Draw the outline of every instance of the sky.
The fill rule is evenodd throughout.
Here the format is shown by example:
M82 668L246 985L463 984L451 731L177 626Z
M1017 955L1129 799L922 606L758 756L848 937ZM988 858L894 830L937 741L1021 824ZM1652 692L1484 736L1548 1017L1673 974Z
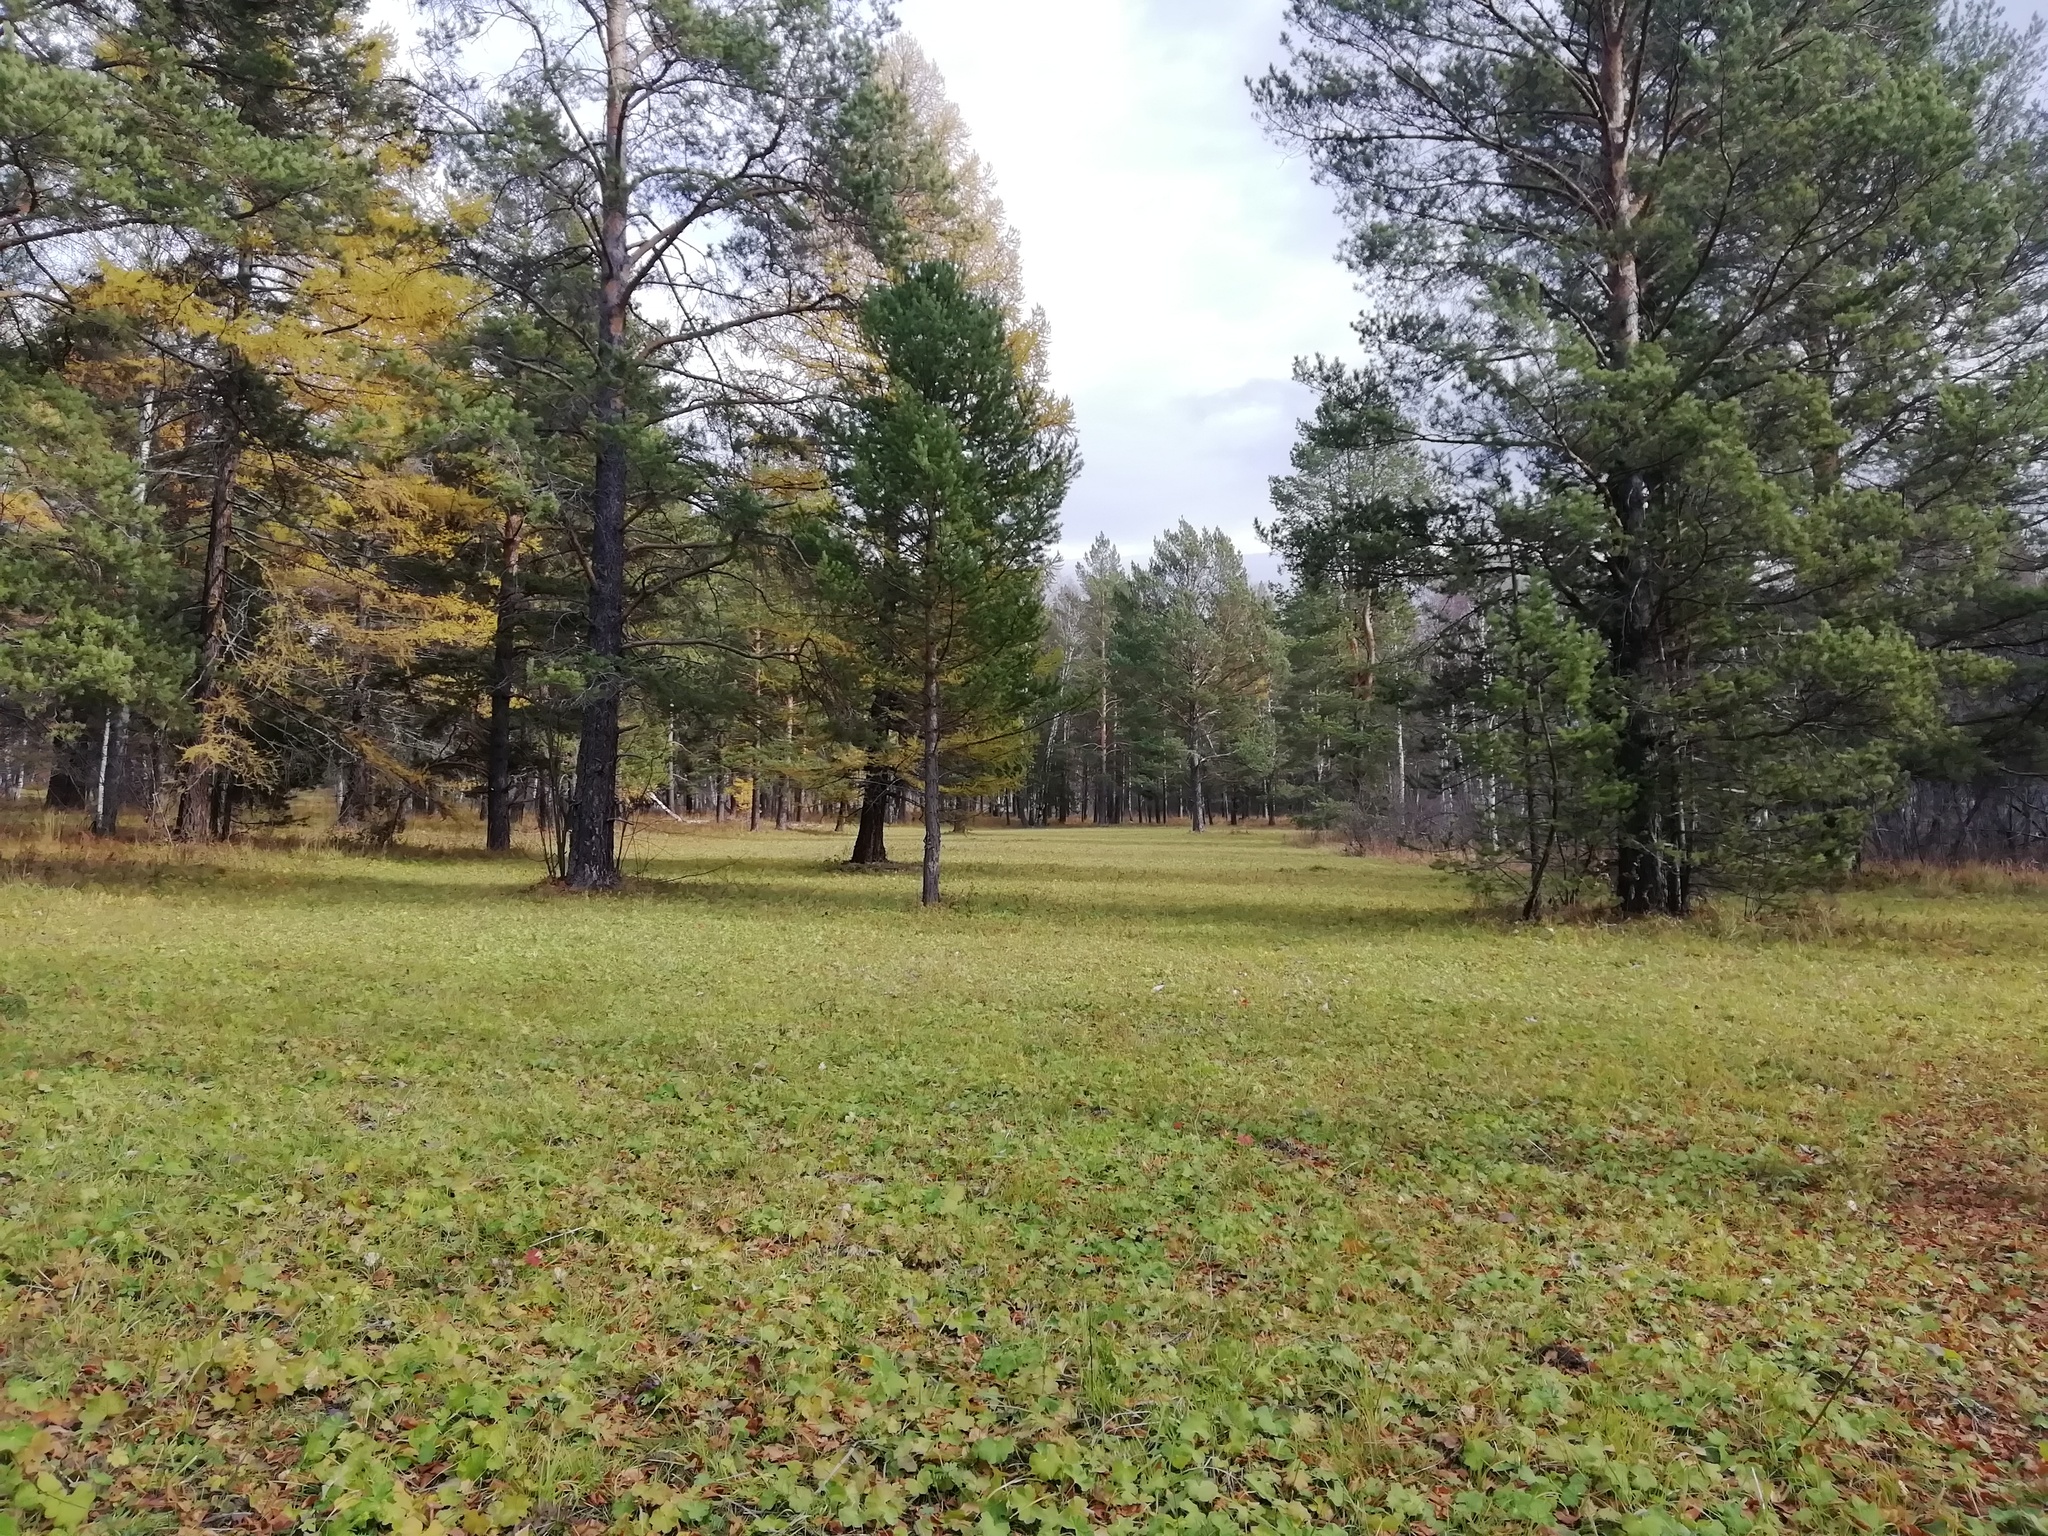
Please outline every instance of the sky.
M1269 140L1254 118L1244 79L1277 59L1283 0L898 0L898 19L943 73L1022 241L1027 293L1050 317L1052 380L1073 401L1085 467L1065 509L1064 551L1074 556L1100 532L1142 557L1155 534L1182 519L1227 530L1249 553L1260 549L1252 524L1266 514L1268 477L1281 472L1309 396L1290 380L1297 356L1347 351L1356 304L1350 276L1334 258L1343 231L1303 159Z
M1261 576L1274 573L1252 526L1265 512L1269 477L1285 472L1296 421L1309 409L1308 394L1290 381L1295 358L1318 352L1349 356L1356 303L1350 277L1335 258L1343 230L1302 158L1270 140L1255 121L1244 81L1278 60L1283 0L898 0L898 18L944 74L1022 240L1027 291L1051 319L1053 381L1074 403L1085 468L1065 507L1064 551L1071 557L1104 531L1130 555L1144 556L1154 535L1182 518L1231 533ZM2048 0L2012 5L2021 18L2048 8Z

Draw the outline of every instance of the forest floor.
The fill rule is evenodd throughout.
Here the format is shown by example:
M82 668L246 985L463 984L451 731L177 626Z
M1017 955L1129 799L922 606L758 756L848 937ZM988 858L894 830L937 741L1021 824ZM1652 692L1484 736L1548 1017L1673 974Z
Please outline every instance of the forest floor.
M0 1466L0 1529L288 1531L1419 1530L2046 1532L2048 891L1998 879L1872 888L1798 923L1526 927L1476 914L1458 883L1417 861L1351 859L1274 831L976 831L948 844L949 907L918 912L914 873L846 874L826 834L645 833L628 895L579 900L546 892L536 863L425 845L390 852L92 849L77 841L0 840Z

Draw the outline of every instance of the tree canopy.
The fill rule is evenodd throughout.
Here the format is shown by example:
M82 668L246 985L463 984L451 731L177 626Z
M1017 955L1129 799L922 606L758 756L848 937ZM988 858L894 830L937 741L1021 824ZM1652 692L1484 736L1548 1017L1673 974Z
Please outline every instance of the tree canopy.
M1336 194L1365 298L1355 353L1300 362L1316 404L1267 508L1245 508L1279 563L1261 582L1231 538L1158 507L1150 550L1098 542L1067 569L1054 558L1080 443L993 179L929 60L862 0L594 0L546 9L446 0L405 79L352 3L138 7L41 0L9 8L0 86L0 722L47 767L47 796L193 841L230 836L330 790L340 836L382 842L413 815L473 799L495 851L531 819L558 877L580 891L616 888L636 817L857 818L853 862L886 866L888 823L916 815L934 855L944 819L1270 821L1435 849L1533 915L1564 902L1679 915L1715 893L1768 902L1838 880L1869 849L2034 838L2043 735L2044 147L2032 45L1983 11L1910 0L1776 0L1735 10L1694 0L1293 0L1283 64L1254 86L1258 109Z

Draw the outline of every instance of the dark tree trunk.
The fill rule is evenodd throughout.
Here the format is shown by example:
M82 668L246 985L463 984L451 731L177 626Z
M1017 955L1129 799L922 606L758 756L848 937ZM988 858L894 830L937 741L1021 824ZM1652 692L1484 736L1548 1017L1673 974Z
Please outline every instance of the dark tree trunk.
M615 889L620 883L616 845L617 793L625 636L626 532L628 457L624 436L626 336L630 305L625 114L629 84L630 46L626 0L608 0L605 33L607 95L599 243L598 380L592 415L597 444L592 513L588 642L592 670L581 715L566 876L570 889L588 891Z
M235 776L229 771L221 770L211 774L211 792L208 808L208 834L213 841L224 842L231 839L242 790Z
M567 883L572 889L588 891L612 889L619 885L616 844L617 800L624 634L624 537L626 474L625 445L611 434L598 452L591 561L592 577L589 642L593 670L581 716L570 823ZM614 409L609 418L615 427L619 417Z
M242 446L232 400L223 412L223 436L209 503L208 538L202 581L198 657L189 697L200 722L202 748L218 725L213 718L220 693L220 672L226 649L229 556L233 530L233 496ZM200 761L185 767L173 833L179 840L200 841L217 834L223 820L217 809L224 775L218 767Z
M1667 906L1668 890L1658 836L1664 823L1662 745L1648 696L1658 652L1655 562L1648 546L1652 492L1646 473L1634 463L1618 462L1609 473L1610 493L1621 537L1616 564L1621 576L1612 631L1607 637L1614 670L1629 698L1617 753L1617 774L1634 791L1617 830L1614 884L1617 903L1624 915L1645 916ZM1631 180L1635 82L1625 7L1612 4L1603 11L1599 81L1603 121L1602 186L1609 226L1607 344L1609 367L1627 369L1641 340L1641 275L1633 237L1633 221L1640 205Z
M45 810L74 811L89 808L92 770L86 758L86 747L82 738L64 739L53 736L50 743L51 767L44 799Z
M865 776L855 848L849 862L855 865L872 866L886 865L889 861L886 843L886 830L889 804L893 786L893 776L887 768L871 764Z
M1630 589L1619 595L1620 619L1611 647L1616 673L1630 693L1616 754L1616 774L1633 792L1621 814L1613 883L1618 907L1627 916L1646 916L1665 907L1667 891L1659 836L1664 824L1662 753L1657 724L1645 696L1650 687L1654 616L1646 598L1651 575L1646 558L1633 548L1624 564L1631 580ZM1629 476L1628 501L1647 502L1647 491L1639 476ZM1633 508L1622 526L1639 538L1644 516Z
M375 773L367 759L358 754L350 754L341 766L336 826L352 829L372 826L377 817Z
M521 598L521 548L524 518L515 512L505 521L502 546L501 583L498 595L492 664L491 706L486 773L487 850L502 853L511 849L514 825L513 704L519 680L518 620Z

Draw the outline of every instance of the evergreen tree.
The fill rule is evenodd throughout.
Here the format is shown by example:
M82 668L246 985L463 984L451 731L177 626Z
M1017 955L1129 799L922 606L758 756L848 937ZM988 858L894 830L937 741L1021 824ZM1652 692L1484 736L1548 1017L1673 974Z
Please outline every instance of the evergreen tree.
M1941 689L1958 671L1926 641L2015 550L2048 424L2036 383L2048 343L2036 324L2048 262L2042 146L2026 47L1976 14L1921 0L1772 0L1736 9L1708 1L1293 0L1293 63L1259 89L1273 125L1307 144L1354 221L1351 259L1385 298L1362 325L1373 361L1351 392L1374 401L1389 442L1424 446L1443 491L1422 508L1443 584L1472 601L1495 640L1516 632L1505 617L1546 589L1599 650L1585 702L1613 732L1612 785L1588 784L1576 816L1609 806L1604 864L1623 912L1685 911L1702 881L1759 892L1826 878L1853 858L1872 813L1896 793L1906 755L1939 739ZM1390 543L1405 513L1386 507Z
M0 365L0 696L32 719L84 732L98 756L85 770L98 792L72 791L94 805L96 830L113 832L121 807L120 768L129 719L138 709L162 718L175 710L189 662L178 613L179 583L162 530L143 505L135 464L112 434L115 425L85 392L31 368Z
M1060 589L1053 608L1063 656L1066 688L1076 703L1072 714L1083 771L1082 804L1095 825L1109 825L1122 821L1127 768L1121 750L1113 653L1120 603L1129 579L1117 549L1107 537L1099 535L1073 571L1073 581Z
M711 0L674 6L631 0L595 0L547 13L456 1L446 8L440 128L460 156L463 179L492 209L469 259L501 301L568 346L590 464L588 495L571 504L589 583L567 882L579 890L617 885L621 730L635 649L662 637L628 638L646 592L668 592L728 558L691 533L678 540L634 525L636 507L683 505L721 501L718 474L731 471L738 415L792 404L806 393L788 361L802 349L796 322L839 304L821 223L865 213L894 186L886 146L868 153L871 130L894 122L873 104L871 28L856 8L829 0ZM483 86L460 78L472 43L477 57L517 56Z
M1221 530L1199 531L1185 520L1155 541L1151 563L1134 567L1122 604L1114 642L1119 689L1128 716L1141 732L1149 722L1154 736L1169 735L1184 772L1192 831L1208 828L1211 780L1218 768L1260 761L1268 702L1284 661L1269 599L1251 586L1236 547Z
M821 548L820 579L870 670L869 695L914 699L925 832L922 900L938 902L946 739L1021 734L1019 717L1033 695L1043 623L1041 584L1061 502L1077 466L1065 429L1048 425L1048 409L1015 352L1001 301L971 290L957 265L925 261L870 296L862 311L862 340L878 364L871 385L828 423L841 509Z
M151 711L186 743L187 829L224 824L215 777L236 705L223 693L234 579L238 470L260 420L281 441L298 427L233 342L288 309L306 265L328 257L334 237L363 226L399 117L377 70L377 49L335 0L252 6L225 1L174 7L66 4L10 6L0 64L0 176L8 207L0 217L0 287L8 299L0 336L13 375L44 403L92 401L93 422L73 411L72 431L92 430L109 451L131 455L118 498L131 512L102 496L92 518L73 497L66 538L95 527L98 568L131 574L169 555L198 567L184 697L156 695ZM123 303L156 280L194 302L178 326L142 325ZM131 675L159 671L167 654L162 633L128 658ZM138 698L123 691L95 705L125 725ZM0 434L26 465L38 449L2 420ZM115 589L148 604L164 584L121 580ZM195 541L183 510L192 489L207 508ZM58 372L80 388L65 392L48 382Z
M1278 621L1287 643L1286 685L1277 711L1285 776L1295 792L1298 819L1319 829L1343 824L1361 833L1405 833L1407 711L1415 701L1421 682L1416 651L1416 615L1404 592L1394 588L1367 595L1320 583L1297 585L1285 594Z
M1290 687L1282 714L1293 773L1303 792L1303 816L1322 827L1343 821L1363 838L1374 830L1404 833L1407 796L1406 723L1401 714L1418 691L1413 591L1432 574L1426 523L1435 485L1419 453L1389 443L1379 404L1342 370L1322 362L1298 372L1319 391L1318 408L1292 453L1292 474L1272 481L1275 522L1261 529L1297 582L1282 613L1290 644Z

